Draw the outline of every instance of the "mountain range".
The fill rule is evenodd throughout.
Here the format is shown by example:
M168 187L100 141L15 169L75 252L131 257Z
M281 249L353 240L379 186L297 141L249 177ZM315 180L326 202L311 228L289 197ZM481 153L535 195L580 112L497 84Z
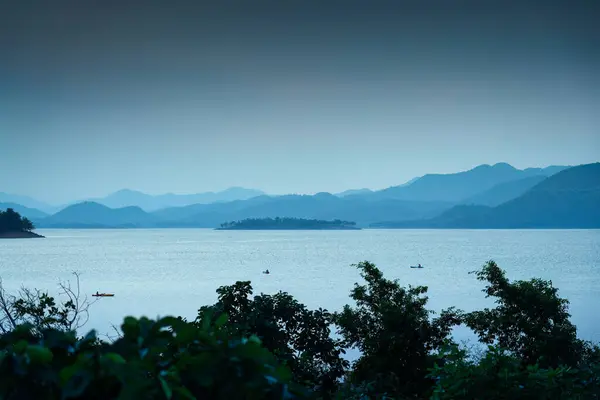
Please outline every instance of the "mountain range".
M88 200L104 205L111 208L121 208L125 207L136 206L146 211L153 211L169 207L180 207L195 204L207 204L221 202L228 202L238 200L244 200L265 194L264 192L254 189L248 189L240 187L232 187L220 192L209 192L193 194L176 194L170 193L158 195L151 195L138 191L124 189L111 194L103 198L93 199Z
M401 228L430 228L495 229L533 228L544 229L600 229L600 162L566 169L539 182L519 196L495 206L475 205L457 205L433 218L426 219L372 224L372 227Z
M288 217L329 220L336 219L353 221L363 227L395 228L422 227L454 228L471 227L475 228L496 227L592 227L597 223L590 206L596 199L599 177L597 167L598 163L575 167L557 166L519 170L505 163L493 165L481 165L467 171L450 174L428 174L400 185L381 190L357 189L335 194L295 195L269 196L258 190L239 188L232 188L220 193L205 193L193 195L164 195L154 196L130 190L122 190L104 198L77 203L49 215L43 211L12 202L13 208L29 218L40 228L216 227L224 222L249 218ZM555 213L554 220L543 213ZM572 187L572 182L581 182L577 188ZM572 206L580 208L570 212Z
M18 195L0 192L0 209L2 209L5 204L19 205L17 206L35 210L35 213L41 212L45 214L51 214L57 212L59 208L38 200L32 198L27 196Z
M31 220L37 220L42 219L50 215L38 209L25 206L16 203L8 202L0 202L0 211L3 211L9 208L11 208L17 212L21 215L30 219Z
M467 171L450 174L427 174L407 184L392 187L371 193L357 195L374 198L382 198L415 201L439 201L457 203L462 203L499 185L529 177L538 176L548 177L568 167L561 166L552 166L545 168L531 168L520 170L506 163L500 163L493 165L481 165Z
M74 202L60 206L51 205L27 196L16 195L0 192L0 204L6 203L15 204L42 212L46 214L54 214L67 207L76 204L84 202L93 202L104 205L110 208L119 208L135 206L149 212L164 208L185 206L193 204L206 204L220 202L226 202L247 199L266 194L260 190L237 187L232 187L219 192L208 192L193 194L176 194L170 193L158 195L151 195L138 191L127 189L120 190L101 198L93 198Z

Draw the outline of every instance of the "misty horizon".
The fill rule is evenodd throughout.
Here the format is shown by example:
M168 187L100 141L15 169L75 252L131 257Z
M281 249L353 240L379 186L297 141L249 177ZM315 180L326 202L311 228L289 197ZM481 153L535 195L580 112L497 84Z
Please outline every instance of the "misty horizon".
M173 6L148 0L142 8L126 1L97 4L65 1L37 4L36 9L15 3L5 6L0 19L0 144L0 191L29 196L54 204L99 197L127 188L150 194L216 192L232 187L256 188L270 194L340 192L350 189L384 189L428 173L452 173L502 161L519 168L585 164L598 161L600 145L600 103L598 3L588 1L559 2L505 1L502 5L390 2L331 1L281 4L267 1L229 7L199 2L173 2Z
M478 167L487 166L493 167L498 165L507 164L514 168L519 170L536 169L542 169L557 166L559 164L554 164L539 166L531 166L522 168L518 168L511 164L502 162L491 164L481 164L465 170L445 173L435 172L429 172L413 177L407 181L394 183L387 186L377 188L369 187L354 187L348 188L338 191L327 190L311 192L301 192L295 191L283 193L275 193L269 192L257 187L227 186L221 189L190 192L148 192L131 187L123 188L95 196L90 196L73 199L69 199L61 203L56 203L24 193L13 193L3 192L10 195L25 196L37 200L52 206L61 206L82 202L99 200L109 196L125 192L137 193L154 197L167 196L188 196L200 194L218 194L238 189L262 192L262 195L271 196L300 195L306 195L311 196L321 193L340 194L348 191L361 190L380 191L391 187L395 187L409 184L421 177L428 175L439 175L454 174L469 171ZM566 166L564 167L571 167L576 165Z

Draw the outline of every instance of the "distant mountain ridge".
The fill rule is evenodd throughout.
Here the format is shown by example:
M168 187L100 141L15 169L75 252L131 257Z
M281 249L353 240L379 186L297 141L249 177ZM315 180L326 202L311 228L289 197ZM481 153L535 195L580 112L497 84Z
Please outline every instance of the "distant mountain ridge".
M355 195L360 195L369 193L373 193L373 191L367 188L362 188L364 189L351 189L338 193L334 194L339 197L343 197Z
M36 222L40 228L111 228L182 227L214 228L226 221L275 217L332 220L336 219L349 220L350 215L359 224L365 226L388 216L400 219L416 216L424 218L433 216L452 205L443 203L409 202L395 200L367 201L356 199L343 199L328 193L320 193L314 196L304 195L291 195L271 197L265 196L225 203L199 204L189 206L164 209L149 213L138 207L129 207L112 209L95 202L85 202L70 206L56 214Z
M3 192L0 192L0 203L6 203L17 204L21 207L25 207L31 209L35 209L43 212L47 214L53 213L57 211L57 207L51 205L41 201L39 201L28 196L16 195Z
M483 205L493 207L520 196L533 187L547 178L546 176L542 175L533 176L511 181L501 183L496 185L488 190L477 194L461 201L460 204Z
M396 218L409 218L415 216L433 216L452 205L436 202L410 202L394 200L383 200L367 201L350 197L346 198L340 198L328 193L320 193L313 196L305 195L290 195L274 197L261 197L241 202L188 207L186 215L178 214L179 220L194 226L212 227L225 221L258 218L278 217L330 220L336 219L345 220L352 220L361 225L366 225L371 222L380 220L386 216L392 215ZM167 221L173 221L172 211L179 213L183 210L172 209L159 211L155 214Z
M95 202L83 202L68 207L51 216L38 221L38 226L44 228L118 228L153 227L157 220L155 217L138 207L133 206L113 209Z
M105 204L98 201L87 201L69 206L57 213L49 216L39 215L32 218L38 227L82 228L173 227L193 227L214 228L227 221L236 221L252 218L289 218L356 221L359 226L399 227L410 226L477 226L490 224L488 215L491 211L526 195L543 184L552 184L552 178L574 168L558 166L520 170L504 163L492 165L481 165L470 170L453 174L428 174L401 185L378 191L366 189L351 190L335 194L325 192L312 195L286 195L270 196L254 189L233 188L217 193L204 193L193 195L174 195L170 194L155 196L131 190L122 190L101 199ZM184 206L162 207L165 203L175 202L185 204ZM558 197L572 194L557 190L553 193ZM185 203L199 199L206 202ZM132 203L137 205L121 206ZM511 219L504 215L507 222Z
M531 168L520 170L506 163L498 163L493 165L483 164L467 171L450 174L427 174L406 185L396 186L374 192L370 197L415 201L439 201L459 203L466 199L491 189L496 185L528 177L541 175L548 177L569 167L563 166L553 166L545 168Z
M158 195L151 195L138 191L128 189L124 189L113 193L105 197L87 200L102 204L111 208L120 208L132 206L136 206L146 211L153 211L170 207L179 207L194 204L206 204L220 202L226 202L238 200L244 200L265 194L264 192L254 189L248 189L240 187L232 187L219 192L208 192L193 194L176 194L170 193Z
M43 218L48 217L49 214L37 209L24 206L20 204L14 203L0 203L0 211L4 211L7 209L11 208L22 216L27 218L31 220L37 220Z
M537 184L520 196L494 207L461 205L449 209L437 217L423 220L412 220L372 224L376 227L413 228L513 229L541 228L554 229L600 229L600 163L593 163L574 167L558 172Z

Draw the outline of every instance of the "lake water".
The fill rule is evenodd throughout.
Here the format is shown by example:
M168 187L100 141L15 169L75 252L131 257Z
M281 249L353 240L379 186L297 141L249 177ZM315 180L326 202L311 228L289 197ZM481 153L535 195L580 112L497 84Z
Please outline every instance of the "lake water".
M70 279L72 270L81 272L81 289L90 295L97 291L115 293L115 297L101 299L92 306L90 320L85 330L95 328L101 333L109 333L111 324L119 324L126 315L142 316L177 315L194 318L200 306L213 303L216 298L215 288L242 280L251 280L256 292L273 293L279 290L287 291L311 308L321 307L336 311L351 301L348 295L354 283L361 281L357 270L349 265L364 260L372 261L390 278L397 278L404 284L429 286L430 308L438 310L452 305L469 311L490 304L481 291L484 286L468 273L493 258L513 279L526 279L534 277L549 279L560 289L560 295L570 300L573 319L582 338L600 342L600 323L595 308L600 302L600 230L594 230L373 230L351 231L219 231L199 229L163 229L159 230L39 230L48 238L37 240L0 240L0 275L6 288L13 291L23 285L56 293L58 280ZM418 263L426 267L420 270L407 268ZM260 272L268 268L271 275L264 275Z

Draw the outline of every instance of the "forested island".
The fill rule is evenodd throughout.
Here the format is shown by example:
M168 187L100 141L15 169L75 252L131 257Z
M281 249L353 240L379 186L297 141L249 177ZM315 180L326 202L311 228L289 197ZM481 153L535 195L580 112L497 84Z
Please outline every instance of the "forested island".
M11 208L7 208L6 211L0 211L0 239L5 238L40 238L44 236L31 232L36 228L29 219L22 216Z
M251 218L238 221L228 222L221 224L217 230L359 230L355 222L338 220L338 219L330 221L313 219L289 218Z

